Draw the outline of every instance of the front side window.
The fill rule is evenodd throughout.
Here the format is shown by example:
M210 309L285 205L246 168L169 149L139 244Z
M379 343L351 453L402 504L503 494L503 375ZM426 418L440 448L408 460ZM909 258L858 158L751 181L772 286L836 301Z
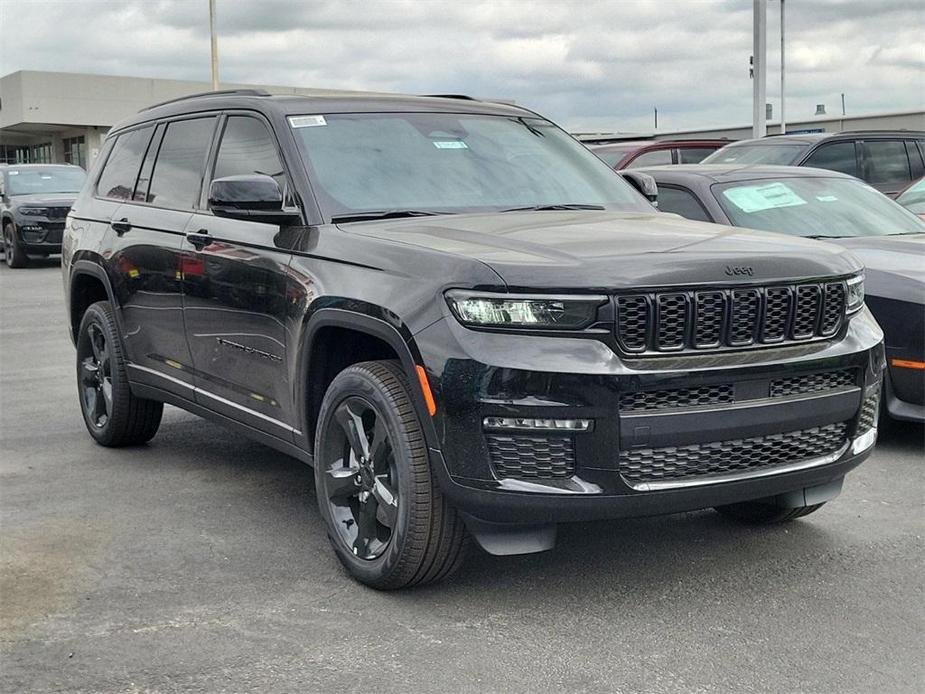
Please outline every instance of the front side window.
M280 185L280 189L285 189L284 171L273 138L265 125L256 118L244 116L231 116L227 120L221 140L212 179L216 179L230 176L262 174L274 177Z
M544 119L478 114L420 113L358 113L293 116L289 119L324 214L329 217L387 210L410 210L437 213L479 212L548 205L578 205L651 212L652 208L602 161L563 131Z
M908 234L920 234L925 232L925 223L893 201L864 183L854 179L801 177L795 178L767 179L718 185L713 187L714 194L734 225L804 237L834 238Z
M865 142L867 173L866 180L872 184L891 185L902 185L912 180L904 142L899 140L876 140Z
M181 210L195 209L199 200L206 158L211 141L216 119L210 117L187 120L175 121L168 123L157 155L147 197L149 202L160 207Z
M803 164L804 166L820 168L836 171L854 176L859 176L854 141L846 141L822 145L810 155Z
M133 193L141 163L154 130L153 125L119 134L104 166L97 184L97 191L100 196L113 199L124 200L130 199Z
M636 157L627 164L626 168L630 169L648 166L667 165L672 163L671 149L663 149L645 152Z
M708 222L712 221L702 205L692 192L688 190L674 187L660 186L658 190L658 206L660 211L678 214L689 219Z
M53 193L78 193L82 187L86 177L84 171L73 167L51 166L43 166L18 169L14 167L7 170L7 182L6 193L10 196L38 193L44 194Z
M785 144L757 144L729 145L718 150L700 162L706 164L743 164L792 165L807 148L806 144Z

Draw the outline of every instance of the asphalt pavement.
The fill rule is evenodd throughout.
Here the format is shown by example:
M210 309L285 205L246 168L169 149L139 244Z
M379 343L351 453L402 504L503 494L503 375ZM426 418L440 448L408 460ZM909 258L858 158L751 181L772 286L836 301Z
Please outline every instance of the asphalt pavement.
M564 526L554 551L526 557L496 558L475 551L459 574L444 584L400 593L378 593L350 581L331 552L317 511L309 467L176 408L167 408L158 436L147 446L114 451L95 445L86 433L78 408L72 344L68 340L59 266L53 259L21 271L0 267L0 692L339 692L925 692L925 580L923 576L925 461L922 426L898 426L885 433L870 460L848 476L842 496L806 519L778 527L744 528L707 511L658 518Z

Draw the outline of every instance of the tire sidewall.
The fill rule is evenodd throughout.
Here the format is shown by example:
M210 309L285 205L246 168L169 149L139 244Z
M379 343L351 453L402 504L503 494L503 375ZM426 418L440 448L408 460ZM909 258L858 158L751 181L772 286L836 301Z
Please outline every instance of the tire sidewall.
M121 350L116 347L117 336L111 315L107 315L107 311L98 304L93 304L86 311L81 321L77 341L76 369L79 392L80 409L86 426L92 437L104 445L110 443L114 437L115 422L125 415L118 410L125 399L121 393L129 387L125 381ZM104 426L98 427L90 420L85 409L81 379L81 361L90 354L89 329L91 324L97 325L103 333L107 341L110 354L110 376L112 384L113 408Z
M413 454L408 438L408 434L395 409L395 402L384 392L380 383L367 372L354 368L348 368L334 379L325 396L319 416L315 439L315 483L318 506L332 545L341 560L359 580L372 585L387 585L391 577L401 570L405 545L408 540L408 530L417 500L413 490L412 472L408 463ZM339 405L348 397L360 397L371 404L386 426L392 448L398 480L397 484L399 499L398 520L388 545L382 555L371 561L357 558L343 542L333 525L323 482L324 469L329 462L325 460L326 434L337 423L332 423L334 413Z

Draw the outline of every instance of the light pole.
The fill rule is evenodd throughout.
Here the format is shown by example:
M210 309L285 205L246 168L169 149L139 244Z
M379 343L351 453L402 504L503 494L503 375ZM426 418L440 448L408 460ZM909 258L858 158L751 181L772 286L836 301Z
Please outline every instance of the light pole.
M780 0L780 134L786 134L785 97L785 0Z
M765 137L767 131L766 125L766 20L767 0L753 0L753 138Z
M218 59L217 42L217 36L215 30L215 0L209 0L209 21L211 48L211 77L213 90L218 90L219 86Z

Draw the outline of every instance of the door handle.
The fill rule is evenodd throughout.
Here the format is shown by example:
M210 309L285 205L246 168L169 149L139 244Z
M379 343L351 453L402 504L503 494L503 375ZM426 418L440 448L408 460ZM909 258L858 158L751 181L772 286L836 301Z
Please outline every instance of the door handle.
M198 250L202 250L205 246L209 245L213 242L213 238L206 229L201 229L196 232L187 234L186 239Z
M122 218L121 220L111 221L110 226L116 233L120 237L124 234L132 229L132 225L127 218Z

